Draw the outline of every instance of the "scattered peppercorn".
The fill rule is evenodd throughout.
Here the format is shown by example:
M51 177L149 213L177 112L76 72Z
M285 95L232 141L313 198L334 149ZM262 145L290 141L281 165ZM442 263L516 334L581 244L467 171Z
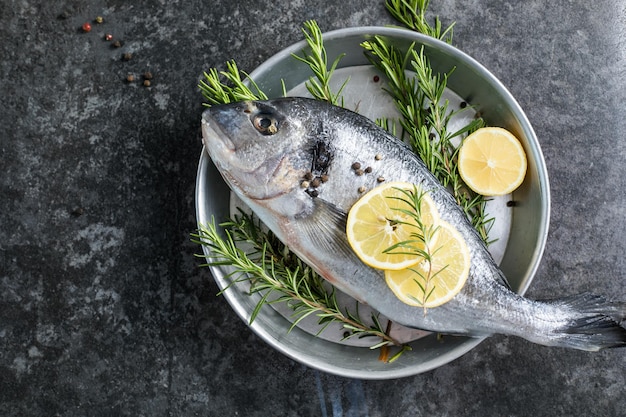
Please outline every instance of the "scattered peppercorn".
M309 181L304 180L306 181L302 181L300 185L302 189L303 188L305 189L308 188L310 184Z
M78 217L84 214L84 210L82 207L78 207L74 209L73 209L71 213L71 216L74 217Z
M358 188L358 192L360 193L364 193L366 190L367 189L363 186L361 186Z
M104 39L107 41L111 41L113 39L113 35L111 34L105 34Z
M351 167L354 170L360 169L361 168L361 164L358 162L354 162Z
M127 52L122 55L122 59L125 61L128 61L132 59L132 54Z
M311 172L309 171L305 173L304 178L309 181L313 179L313 176Z
M313 190L309 192L309 195L314 198L318 197L319 196L319 192L317 190Z
M373 77L373 81L375 82L379 82L380 78L378 75L376 75Z
M150 80L144 80L143 82L143 86L148 87L152 86L151 85L151 84Z
M126 81L130 83L134 82L135 80L135 76L132 74L128 74L126 78Z
M153 76L151 72L145 72L143 75L144 79L149 80L153 79Z
M327 182L329 178L329 177L327 174L323 174L320 178L322 182L323 183Z
M92 28L91 24L87 22L85 22L84 24L83 22L82 28L83 32L90 32Z
M517 206L517 202L513 200L511 200L506 203L507 207L513 207Z
M377 182L381 183L385 181L385 178L381 176L377 178Z
M122 46L122 43L118 40L117 40L112 43L112 45L113 47L118 48Z
M95 18L95 22L99 24L102 24L104 20L102 16L98 16Z
M462 101L460 104L460 108L462 109L467 107L468 103L466 101Z
M381 154L376 154L375 156L375 160L379 161L380 160L383 158Z
M321 184L321 180L319 178L315 178L311 183L311 187L316 188L320 186Z
M365 168L364 172L367 173L371 173L372 171L372 167L369 166Z

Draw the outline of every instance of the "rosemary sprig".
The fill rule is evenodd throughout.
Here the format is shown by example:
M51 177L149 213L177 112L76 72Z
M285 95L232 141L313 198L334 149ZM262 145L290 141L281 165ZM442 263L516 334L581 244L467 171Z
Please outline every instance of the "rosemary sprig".
M404 195L400 197L387 197L403 202L406 208L398 207L393 209L408 218L409 222L400 218L393 220L398 224L402 225L413 231L409 233L409 238L403 241L397 243L384 250L384 253L413 255L422 259L419 264L423 263L428 266L425 273L415 268L409 268L421 278L421 280L415 279L414 280L422 292L422 297L411 295L408 296L424 307L424 315L427 310L425 305L436 288L430 286L432 281L435 277L442 269L436 272L432 270L432 265L433 257L440 248L434 248L433 241L439 229L437 225L424 223L422 219L421 210L423 197L427 194L427 191L419 189L415 184L412 190L397 188Z
M425 17L430 0L387 0L385 5L387 9L394 18L407 27L413 30L444 41L450 44L452 44L454 22L444 30L440 19L436 15L434 26L429 25Z
M463 182L458 171L457 154L459 148L453 145L452 140L474 131L484 125L482 118L476 118L458 130L450 132L448 126L451 118L470 108L469 106L456 110L450 110L448 101L443 99L448 79L454 69L445 74L434 74L423 48L416 52L414 43L405 51L401 51L397 46L387 44L383 38L375 36L372 40L363 42L362 46L368 53L371 61L388 79L387 91L392 97L401 117L400 123L403 130L402 137L408 140L416 153L442 184L450 189L458 204L466 213L485 242L489 244L488 233L494 218L487 217L484 210L486 201L484 197L470 190ZM406 73L405 68L410 68L415 75L410 77Z
M330 80L340 61L345 53L338 56L333 62L329 69L327 54L323 42L322 32L315 20L310 20L305 22L302 31L309 47L310 51L303 50L302 55L292 54L294 58L308 65L314 75L309 78L305 85L313 97L319 100L326 101L334 105L343 106L343 99L340 95L350 78L347 78L343 83L337 92L333 94L330 84Z
M247 73L239 70L235 61L231 60L226 63L227 69L224 71L219 71L215 68L211 68L208 72L204 72L204 80L200 81L198 86L202 94L207 101L203 105L207 107L215 105L247 100L266 100L267 97L249 76ZM244 81L245 78L256 91L255 93ZM226 83L221 79L226 78Z
M232 284L245 281L250 283L250 293L261 295L251 315L250 322L254 321L262 307L267 304L285 302L293 311L291 329L304 319L312 315L316 316L320 326L319 335L330 323L340 323L346 331L344 339L355 337L374 337L379 339L370 349L397 346L403 352L411 348L403 345L389 335L382 325L376 313L371 316L372 325L366 324L359 314L357 305L354 311L340 308L336 298L335 289L324 284L325 280L316 273L296 256L271 232L262 232L261 223L250 215L241 212L239 216L219 225L224 231L224 237L221 236L213 219L210 224L201 226L198 232L192 235L196 243L208 246L210 255L197 255L207 260L206 266L233 266L233 271L226 277ZM247 252L241 249L243 241L251 247Z

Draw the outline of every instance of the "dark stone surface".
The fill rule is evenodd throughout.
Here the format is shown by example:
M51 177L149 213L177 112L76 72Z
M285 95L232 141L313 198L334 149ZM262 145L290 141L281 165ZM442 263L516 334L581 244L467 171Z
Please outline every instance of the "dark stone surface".
M217 293L216 285L194 256L199 250L188 238L195 227L193 186L201 145L198 133L202 100L195 86L203 71L234 57L242 69L251 70L277 51L300 39L301 22L316 18L323 30L352 26L393 23L382 2L276 1L77 1L47 2L0 0L0 168L0 416L422 416L509 416L624 416L626 355L623 349L591 353L541 347L516 338L494 336L463 357L434 371L395 381L358 381L322 374L280 355L249 331ZM625 299L626 203L625 194L626 10L621 1L553 1L446 0L432 2L430 9L447 23L456 21L454 44L480 61L506 84L528 114L542 145L551 178L553 210L548 244L539 272L527 296L546 298L588 290ZM105 21L82 34L80 26L101 14ZM102 38L108 32L123 43L118 49ZM141 86L143 72L153 73L152 86ZM135 74L137 82L125 83L127 74ZM122 53L132 53L132 59L123 61Z

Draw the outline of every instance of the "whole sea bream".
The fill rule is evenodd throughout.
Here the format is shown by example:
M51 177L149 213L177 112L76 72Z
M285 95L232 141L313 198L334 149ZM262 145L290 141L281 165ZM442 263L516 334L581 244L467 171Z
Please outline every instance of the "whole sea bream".
M334 286L359 301L367 304L393 321L409 327L457 335L484 336L499 333L519 336L536 343L594 351L604 348L626 346L626 302L606 302L601 296L585 294L548 301L531 301L513 292L480 238L450 194L428 170L419 158L403 143L366 118L354 112L319 101L303 98L284 98L259 102L243 102L212 107L204 112L202 120L203 140L208 153L227 184L288 247ZM434 201L442 219L453 225L463 237L470 251L471 261L469 276L464 287L450 302L427 310L402 303L387 286L382 271L368 267L356 256L348 243L345 230L347 213L365 189L373 189L383 178L388 181L402 181L420 185ZM371 173L356 176L352 165L356 160L373 168Z

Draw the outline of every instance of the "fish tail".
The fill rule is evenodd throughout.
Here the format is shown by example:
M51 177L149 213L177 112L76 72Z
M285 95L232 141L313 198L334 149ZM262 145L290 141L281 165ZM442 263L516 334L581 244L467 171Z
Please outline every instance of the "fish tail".
M626 302L609 302L603 297L591 294L585 293L546 302L564 313L565 323L554 329L550 344L557 346L572 348L588 351L596 351L607 348L626 347Z

